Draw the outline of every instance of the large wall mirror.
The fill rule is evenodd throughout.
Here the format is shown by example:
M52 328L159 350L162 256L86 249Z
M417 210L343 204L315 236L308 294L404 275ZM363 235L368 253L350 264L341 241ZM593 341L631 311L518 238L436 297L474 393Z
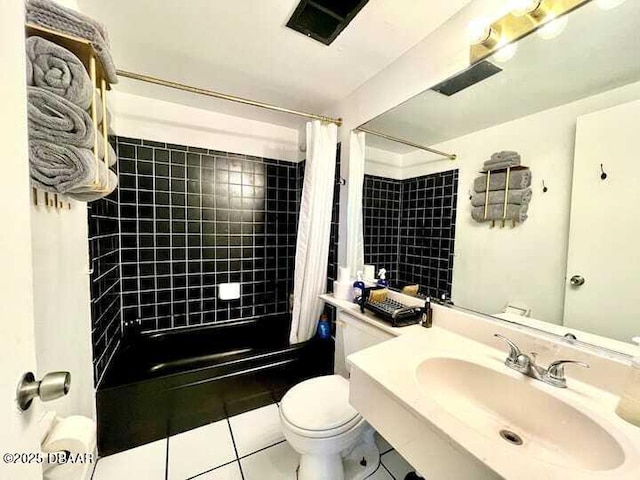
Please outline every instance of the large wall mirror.
M594 335L611 339L603 345L631 353L631 337L640 336L640 195L640 1L591 1L549 28L530 35L475 67L417 96L361 126L458 156L455 160L368 134L363 198L365 262L386 267L395 287L418 284L422 292L429 295L449 294L456 305L508 320L557 332L574 332L579 340L592 341ZM485 162L515 159L507 182L506 171L493 170L488 184ZM507 222L485 220L486 212L498 211L503 218L505 196L510 210Z

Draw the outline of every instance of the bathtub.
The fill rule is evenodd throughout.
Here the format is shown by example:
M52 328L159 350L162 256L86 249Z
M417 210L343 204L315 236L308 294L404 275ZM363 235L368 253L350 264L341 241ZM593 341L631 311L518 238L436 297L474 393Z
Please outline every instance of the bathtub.
M105 456L157 440L231 416L278 401L291 386L307 378L333 373L333 341L314 340L290 346L288 338L291 321L289 315L269 315L263 317L157 333L130 334L117 351L97 391L98 449L100 455Z

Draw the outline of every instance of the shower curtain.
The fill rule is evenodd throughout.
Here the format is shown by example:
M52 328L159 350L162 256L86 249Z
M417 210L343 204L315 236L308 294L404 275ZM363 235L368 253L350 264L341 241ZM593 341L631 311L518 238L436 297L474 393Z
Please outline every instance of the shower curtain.
M347 256L346 255L347 265L351 271L351 275L355 276L358 270L362 270L364 263L363 216L362 196L363 192L365 159L365 132L351 132L349 150L349 187L348 192L346 242Z
M307 153L296 248L294 282L294 299L290 340L292 344L306 341L314 336L319 316L323 309L323 302L319 297L325 290L327 279L327 271L334 186L337 142L337 126L333 124L323 124L319 120L307 123Z

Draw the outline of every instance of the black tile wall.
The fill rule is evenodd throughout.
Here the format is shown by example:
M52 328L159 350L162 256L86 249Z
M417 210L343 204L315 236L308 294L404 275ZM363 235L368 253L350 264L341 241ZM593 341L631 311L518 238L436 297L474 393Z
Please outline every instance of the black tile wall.
M118 345L122 335L121 326L121 300L119 227L118 210L118 201L119 191L115 190L109 197L88 204L89 232L89 247L92 272L90 277L92 326L93 360L95 385L99 383Z
M288 311L288 295L292 290L298 215L304 165L204 149L117 137L120 171L120 223L122 243L122 274L123 316L125 323L139 320L142 330L161 330ZM225 282L241 282L241 298L235 302L217 300L217 285Z
M112 142L118 153L119 187L110 197L91 203L89 207L90 248L93 270L91 285L95 376L98 383L129 323L137 323L141 330L154 331L289 311L288 298L292 291L298 218L304 175L305 162L295 163L117 136ZM335 278L337 266L339 184L335 187L328 278ZM217 299L217 284L236 281L242 284L241 297L238 301L225 302Z
M458 170L452 170L431 175L414 178L403 181L402 198L402 217L400 227L399 278L403 284L419 284L423 293L432 297L444 294L450 297L453 273L457 192L458 186Z
M402 192L402 181L377 176L365 175L363 193L364 256L365 263L375 265L377 269L382 268L387 269L387 278L398 279L399 246L399 233Z
M458 169L409 179L401 181L366 175L363 191L365 262L373 264L378 268L383 266L389 270L391 282L400 287L409 284L420 284L422 293L430 296L451 295L455 235L456 205L458 182Z

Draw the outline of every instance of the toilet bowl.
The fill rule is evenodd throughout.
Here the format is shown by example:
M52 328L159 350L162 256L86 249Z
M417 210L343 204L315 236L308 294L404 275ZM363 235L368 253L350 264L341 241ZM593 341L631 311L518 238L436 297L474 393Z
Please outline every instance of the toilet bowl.
M373 473L378 466L379 454L373 438L373 430L362 417L349 403L349 381L338 375L319 377L304 381L290 389L283 398L280 405L280 418L284 436L293 449L300 454L298 480L361 480Z

